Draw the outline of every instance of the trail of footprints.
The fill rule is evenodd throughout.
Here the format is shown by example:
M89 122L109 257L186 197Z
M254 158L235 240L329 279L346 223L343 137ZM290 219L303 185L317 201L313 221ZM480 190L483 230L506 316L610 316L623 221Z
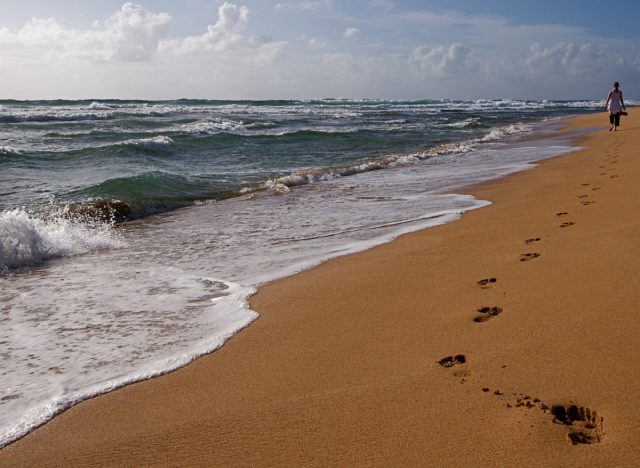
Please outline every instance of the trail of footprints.
M592 444L601 442L604 436L604 418L589 407L576 405L572 401L567 404L556 404L548 405L539 398L520 393L513 392L509 395L498 389L492 389L488 387L482 387L482 392L495 396L504 401L507 408L519 409L524 411L537 410L549 415L552 423L568 427L567 439L572 445L585 444ZM453 372L453 376L461 378L461 383L465 383L471 372L467 369L468 359L464 354L455 354L443 358L436 362L444 368L458 367ZM547 424L546 419L542 424Z
M604 436L603 418L595 411L585 406L580 406L573 403L548 405L538 398L527 395L514 393L509 396L497 389L491 391L490 387L483 387L482 391L507 400L506 407L511 408L521 408L525 410L539 410L550 415L553 423L568 427L567 439L574 445L600 443ZM436 363L445 368L458 367L453 375L462 378L460 383L466 383L466 378L472 374L466 369L469 359L463 354L454 354L441 359ZM477 309L478 314L472 320L477 323L487 322L501 314L504 310L498 306L482 306ZM483 278L477 282L481 289L488 289L494 287L497 283L497 277ZM520 261L528 261L540 257L541 253L535 252L520 253ZM588 198L588 194L582 194L577 197L582 200L581 205L586 206L596 203L592 200L583 200ZM532 237L524 241L527 246L541 241L541 237ZM563 228L575 225L573 221L566 221L559 226ZM562 217L570 215L567 211L556 212L556 217ZM598 191L603 187L592 187L590 191ZM590 187L591 183L582 183L583 188ZM612 174L609 178L617 178L618 174ZM612 165L618 160L611 160Z

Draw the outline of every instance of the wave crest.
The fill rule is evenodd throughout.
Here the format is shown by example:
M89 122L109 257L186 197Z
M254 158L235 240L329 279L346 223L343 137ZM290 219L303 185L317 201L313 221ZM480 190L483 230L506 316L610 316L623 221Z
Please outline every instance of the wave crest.
M54 122L58 121L63 122L101 120L105 120L112 119L114 116L112 112L103 112L99 113L81 112L53 113L45 112L36 112L32 113L28 113L6 114L0 115L0 122L12 123L29 122Z
M87 107L90 109L104 110L108 110L112 108L111 106L105 104L100 102L94 101Z
M234 133L241 132L247 128L242 122L232 120L220 119L215 119L211 120L199 120L182 126L181 130L187 133L195 135L211 135L221 133Z
M19 155L23 152L19 150L10 146L4 146L0 145L0 155Z
M480 144L496 142L508 136L531 132L532 127L522 124L514 124L507 126L493 129L484 137L461 142L444 144L419 152L404 154L392 154L380 158L359 162L349 166L308 169L268 180L256 186L242 188L238 193L243 194L265 190L270 190L279 193L287 192L288 188L322 182L353 175L402 165L411 164L436 156L468 153L478 148Z
M83 223L61 217L48 219L37 218L21 209L0 212L0 272L5 272L10 269L39 264L48 259L59 257L75 255L101 250L122 247L125 243L110 224L98 223Z
M120 143L122 145L132 145L147 149L156 150L166 150L174 144L174 140L167 136L159 135L154 137L137 139L126 140Z
M479 140L483 142L496 141L500 140L508 136L521 134L528 133L532 130L531 126L522 124L513 124L504 127L494 128L489 133Z

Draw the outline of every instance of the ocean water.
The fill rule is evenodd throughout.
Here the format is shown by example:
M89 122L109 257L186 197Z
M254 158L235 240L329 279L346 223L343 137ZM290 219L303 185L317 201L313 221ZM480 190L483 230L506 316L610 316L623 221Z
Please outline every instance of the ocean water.
M123 385L173 370L214 349L258 317L248 306L248 299L260 284L309 268L327 259L370 248L405 233L456 220L465 212L489 203L455 193L460 187L531 167L532 162L574 150L567 141L555 138L554 122L564 116L601 110L602 101L355 101L330 99L317 101L0 101L0 412L0 447L12 442L74 403ZM536 133L546 137L542 142L519 137Z

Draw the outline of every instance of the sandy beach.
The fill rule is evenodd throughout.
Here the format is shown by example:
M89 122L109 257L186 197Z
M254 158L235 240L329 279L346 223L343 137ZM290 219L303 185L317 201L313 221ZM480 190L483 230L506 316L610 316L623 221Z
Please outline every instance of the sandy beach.
M0 466L104 466L173 465L196 466L583 466L637 466L640 455L640 349L636 345L640 330L639 302L640 246L638 242L640 162L635 156L640 143L640 113L632 111L618 132L609 132L605 113L571 119L569 127L595 129L577 141L584 149L540 163L536 168L466 190L476 197L494 202L491 206L467 213L459 221L408 235L365 252L329 261L309 271L266 285L252 298L251 306L261 318L216 351L171 374L129 386L79 404L0 452Z

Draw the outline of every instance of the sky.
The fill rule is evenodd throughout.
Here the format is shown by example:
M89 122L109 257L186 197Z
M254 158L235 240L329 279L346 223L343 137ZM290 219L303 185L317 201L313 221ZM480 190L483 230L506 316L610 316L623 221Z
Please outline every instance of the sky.
M640 37L637 26L640 4L637 0L602 1L598 0L420 0L226 0L134 0L0 0L0 99L166 99L189 98L224 99L311 99L316 98L449 99L604 99L614 80L620 81L627 100L640 98Z

